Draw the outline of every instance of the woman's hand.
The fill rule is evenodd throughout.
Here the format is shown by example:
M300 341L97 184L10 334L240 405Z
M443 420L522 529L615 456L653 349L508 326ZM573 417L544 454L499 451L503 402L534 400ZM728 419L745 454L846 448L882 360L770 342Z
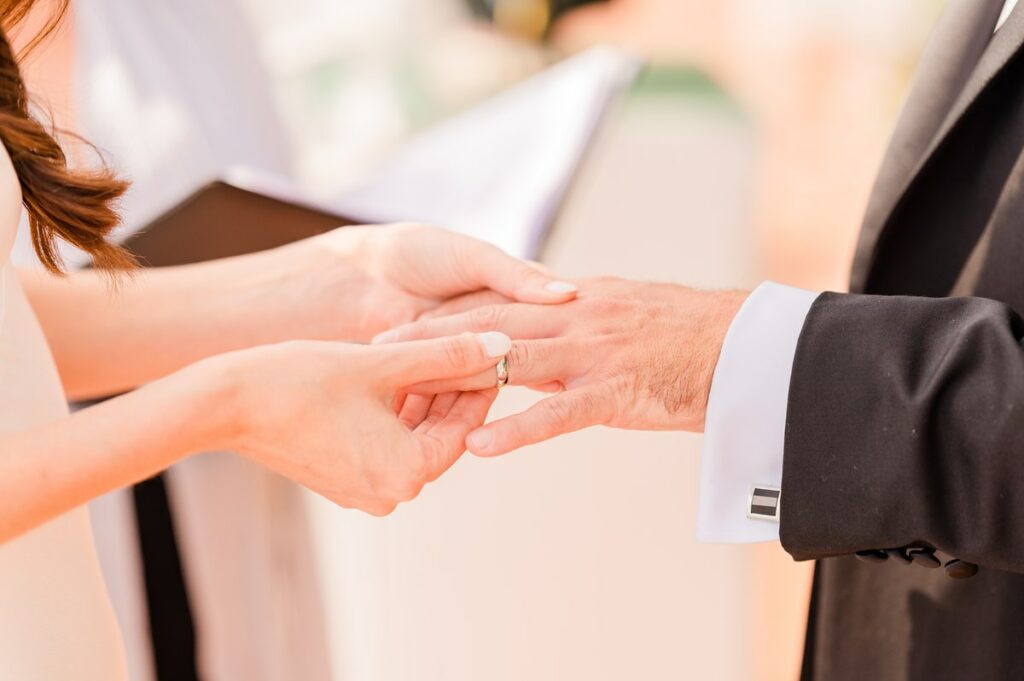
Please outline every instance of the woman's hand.
M243 256L185 266L140 270L111 293L108 279L94 271L76 272L60 280L45 273L22 272L22 281L56 359L66 393L73 399L95 398L123 392L166 375L203 358L245 348L298 339L363 341L394 325L408 322L456 296L460 309L509 300L537 303L562 303L575 297L575 285L557 281L538 267L513 258L491 245L441 229L412 225L343 228L279 248Z
M411 321L450 299L477 292L482 295L465 299L463 306L504 301L546 304L566 302L574 297L577 289L574 284L558 280L538 266L513 258L494 246L454 232L416 223L342 228L280 250L279 257L302 253L290 281L307 293L306 301L338 326L331 332L317 336L363 341L390 327Z
M237 352L208 362L226 383L232 417L228 420L224 441L218 443L255 460L342 505L381 515L391 512L398 503L414 498L426 483L440 476L464 451L466 434L482 425L497 391L493 388L428 396L403 394L403 387L427 380L462 377L491 371L512 345L502 333L484 333L374 347L318 341L294 341Z
M451 466L463 451L466 434L483 423L496 389L436 395L404 394L403 388L413 383L493 372L498 359L509 351L511 340L499 332L373 347L318 341L294 341L231 353L207 359L139 389L79 411L69 417L10 434L0 434L0 544L108 491L138 482L197 452L232 448L301 483L340 504L380 515L389 512Z

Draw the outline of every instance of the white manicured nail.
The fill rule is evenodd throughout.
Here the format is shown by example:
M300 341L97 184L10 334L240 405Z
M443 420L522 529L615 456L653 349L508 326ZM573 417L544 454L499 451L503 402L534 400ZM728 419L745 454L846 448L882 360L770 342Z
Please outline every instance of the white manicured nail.
M508 354L511 348L512 342L508 336L500 332L487 332L476 335L485 352L488 357L502 357Z
M572 283L564 281L553 281L545 285L546 290L553 293L565 293L578 291L578 286Z

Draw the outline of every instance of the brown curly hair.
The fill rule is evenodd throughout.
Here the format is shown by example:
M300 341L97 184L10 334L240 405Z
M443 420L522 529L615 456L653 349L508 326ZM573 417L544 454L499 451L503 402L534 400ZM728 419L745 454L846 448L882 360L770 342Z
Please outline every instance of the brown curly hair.
M10 157L21 187L23 202L28 215L33 245L44 266L53 273L62 273L63 265L57 242L60 238L91 255L95 266L107 269L129 269L136 263L131 255L107 238L119 221L116 204L129 185L105 167L86 170L69 168L66 155L54 133L35 117L30 109L30 101L18 63L20 55L16 55L8 38L12 29L25 19L36 0L0 0L0 138ZM67 9L68 0L55 0L56 7L41 32L33 38L23 50L23 54L34 48L59 25Z

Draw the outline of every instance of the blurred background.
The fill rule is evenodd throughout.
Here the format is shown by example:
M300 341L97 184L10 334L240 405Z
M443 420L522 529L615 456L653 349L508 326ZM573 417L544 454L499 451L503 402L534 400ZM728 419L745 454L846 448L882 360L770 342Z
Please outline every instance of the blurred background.
M693 0L615 0L608 2L517 0L296 0L285 5L269 0L244 0L265 43L268 63L279 83L283 107L301 152L300 170L310 183L342 181L420 127L502 89L564 55L598 44L619 45L650 60L652 67L699 70L746 114L758 176L751 199L756 206L750 233L757 239L763 274L808 286L843 287L853 237L877 164L922 45L944 3L940 0L842 2L838 0L726 0L710 3ZM665 97L659 106L682 109L681 102ZM467 5L505 29L477 20ZM679 94L694 94L682 82Z
M614 105L591 141L539 255L541 260L568 277L609 274L715 287L752 286L766 278L815 289L843 290L867 194L919 53L943 3L939 0L841 2L836 0L298 0L238 0L238 19L250 28L286 135L292 179L307 192L326 198L343 195L421 133L593 45L614 45L647 64ZM778 545L704 546L693 541L701 441L695 434L588 431L495 460L466 459L416 501L386 519L369 518L309 497L311 532L333 679L361 681L515 679L796 679L798 674L810 575L809 565L793 563ZM30 64L29 80L61 121L71 128L82 107L65 91L80 38L72 21ZM497 411L519 409L534 398L509 390Z

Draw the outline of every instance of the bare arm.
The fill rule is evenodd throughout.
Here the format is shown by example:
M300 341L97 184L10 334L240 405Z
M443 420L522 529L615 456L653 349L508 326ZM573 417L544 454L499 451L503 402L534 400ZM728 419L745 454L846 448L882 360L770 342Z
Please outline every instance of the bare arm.
M350 227L266 252L194 265L141 270L112 290L108 278L96 272L76 272L61 279L39 272L21 272L22 283L54 354L66 392L73 400L119 393L158 378L202 358L219 353L290 339L367 341L374 335L397 324L408 322L450 298L475 291L490 290L508 299L536 303L561 303L575 296L575 288L482 242L439 229L414 224L371 227Z
M289 285L275 256L270 252L194 265L141 270L113 284L108 275L94 271L77 271L61 279L40 271L23 271L19 273L26 294L39 319L56 361L66 393L70 399L83 399L120 393L166 375L204 357L293 337L355 339L359 331L346 324L347 318L356 314L354 301L340 299L336 315L318 320L314 301L299 300L298 286ZM344 266L338 266L338 287L344 289ZM353 280L351 296L359 295Z
M297 341L254 348L210 358L145 387L56 421L0 438L0 544L107 491L144 479L193 452L219 448L235 451L294 480L342 505L381 515L417 495L423 485L439 476L463 453L466 434L482 424L496 390L404 397L403 386L429 379L474 374L492 368L509 349L512 341L500 334L464 335L460 337L374 348L333 342Z
M204 444L214 441L226 418L215 397L211 382L204 379L201 372L182 372L162 381L75 414L59 421L0 438L0 543L108 491L139 481L156 473Z

